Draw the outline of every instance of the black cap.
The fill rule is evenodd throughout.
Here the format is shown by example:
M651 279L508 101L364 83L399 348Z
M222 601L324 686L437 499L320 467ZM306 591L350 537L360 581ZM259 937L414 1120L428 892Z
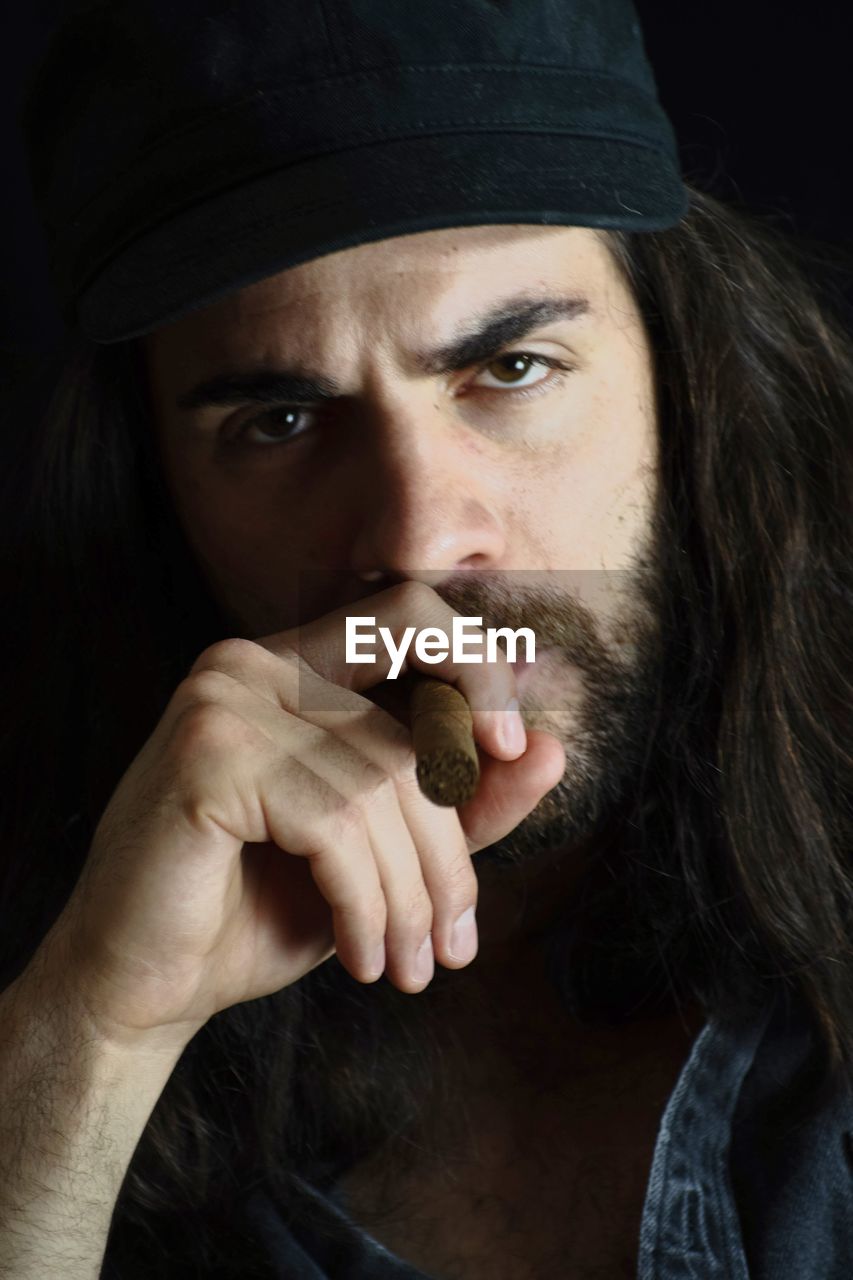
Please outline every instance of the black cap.
M513 223L660 230L677 223L689 207L672 128L659 103L634 6L625 0L189 0L88 0L63 20L32 80L22 118L35 196L46 231L52 273L64 322L102 343L141 335L270 274L329 252L401 234L453 226Z

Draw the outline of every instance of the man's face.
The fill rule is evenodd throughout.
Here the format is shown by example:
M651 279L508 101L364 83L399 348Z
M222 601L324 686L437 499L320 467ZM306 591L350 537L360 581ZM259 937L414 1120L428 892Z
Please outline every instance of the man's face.
M372 594L371 573L427 580L459 615L483 617L483 626L531 626L537 636L537 664L517 676L527 725L555 732L567 748L563 781L493 854L496 859L582 838L619 798L646 732L658 656L650 533L656 495L657 428L651 353L637 306L598 233L575 227L489 226L427 232L347 249L272 276L149 336L145 344L160 455L181 524L204 577L238 633L254 638L291 627Z

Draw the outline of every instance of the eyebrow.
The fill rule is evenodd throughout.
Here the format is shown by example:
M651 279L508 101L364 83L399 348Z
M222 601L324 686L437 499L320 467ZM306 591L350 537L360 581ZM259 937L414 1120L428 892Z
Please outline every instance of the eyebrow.
M592 312L586 297L557 295L540 296L520 295L496 303L473 322L472 326L449 342L430 351L414 354L413 365L423 376L435 376L455 372L493 357L509 344L524 338L554 320L572 320ZM246 403L275 404L307 404L343 397L345 393L340 385L328 378L285 368L226 372L204 380L176 398L176 407L186 411L208 406L225 406Z

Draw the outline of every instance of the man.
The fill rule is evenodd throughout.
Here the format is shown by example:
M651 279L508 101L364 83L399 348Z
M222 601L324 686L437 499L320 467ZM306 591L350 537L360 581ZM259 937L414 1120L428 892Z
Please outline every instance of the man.
M99 1275L161 1274L506 1276L845 1275L853 1248L844 1139L850 1118L845 771L841 633L849 440L850 350L771 239L695 192L688 210L630 9L621 5L466 9L469 53L429 15L363 3L300 26L277 10L172 16L155 3L111 16L95 6L47 64L29 114L59 278L84 340L61 388L33 477L74 533L71 601L98 600L98 628L48 599L71 633L82 695L63 715L90 730L62 800L80 830L62 849L33 818L9 831L9 845L39 851L9 873L7 893L60 877L41 942L25 924L2 1007L9 1032L0 1075L7 1115L0 1213L6 1274ZM417 791L402 687L341 658L345 617L370 613L394 632L476 614L487 625L532 626L542 647L532 667L437 665L470 702L482 773L477 795L457 811L435 808ZM83 48L131 59L133 93L101 71L92 96L60 135L46 85ZM50 655L42 653L15 724L24 725ZM109 589L133 572L139 613ZM297 68L302 115L279 87Z

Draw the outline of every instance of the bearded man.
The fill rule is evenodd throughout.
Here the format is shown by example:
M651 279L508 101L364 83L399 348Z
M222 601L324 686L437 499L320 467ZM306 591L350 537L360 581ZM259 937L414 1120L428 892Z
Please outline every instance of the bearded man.
M5 1275L383 1278L702 1277L839 1280L853 1267L849 646L852 365L849 338L782 235L683 181L631 5L621 0L231 5L83 4L61 26L30 87L24 126L69 334L68 362L22 467L23 515L6 570L17 625L9 643L0 1074L0 1271ZM406 658L404 678L344 658L345 622L358 614L399 635L464 617L536 633L536 662ZM481 777L471 800L437 807L419 790L408 708L412 682L425 673L456 686L469 704Z

